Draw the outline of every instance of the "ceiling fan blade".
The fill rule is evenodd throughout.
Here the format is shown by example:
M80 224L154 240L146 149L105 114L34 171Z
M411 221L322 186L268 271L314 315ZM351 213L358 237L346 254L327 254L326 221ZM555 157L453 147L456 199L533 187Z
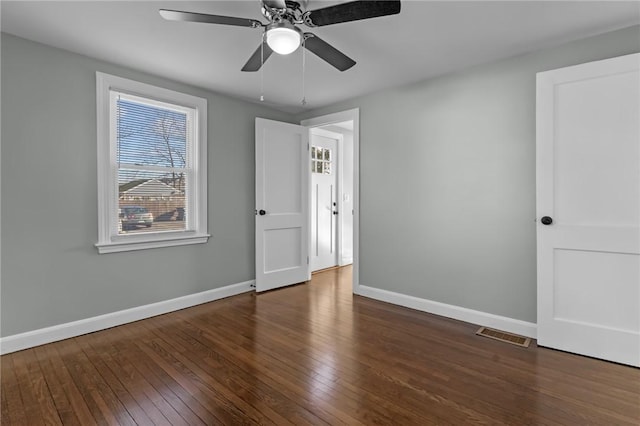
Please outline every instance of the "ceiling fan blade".
M399 0L393 1L388 1L353 1L307 12L305 22L309 26L313 27L329 25L378 17L396 14L400 13L401 5Z
M265 40L256 50L249 59L242 69L242 71L249 72L254 72L259 70L264 62L270 57L273 52L271 48L267 44Z
M286 5L285 0L262 0L262 3L266 6L270 8L277 9L286 9Z
M263 26L261 22L256 20L243 18L214 15L180 11L163 9L160 9L159 12L162 17L167 20L177 21L194 22L229 25L255 28Z
M310 33L305 33L304 47L339 70L344 71L350 68L356 64L356 62L320 38Z

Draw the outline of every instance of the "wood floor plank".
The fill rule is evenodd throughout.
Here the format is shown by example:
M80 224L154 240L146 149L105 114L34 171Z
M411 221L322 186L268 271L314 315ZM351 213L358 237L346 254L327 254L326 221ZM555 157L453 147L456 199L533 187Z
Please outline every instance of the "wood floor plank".
M374 406L399 405L399 404L412 405L412 392L406 393L411 388L406 381L400 380L398 374L392 375L384 374L391 366L385 362L379 362L376 357L369 356L369 353L373 354L378 352L364 350L362 354L358 354L357 357L367 370L366 380L362 379L358 369L351 370L341 365L339 369L341 376L341 386L350 386L356 389L377 389L373 398ZM439 416L446 416L456 423L475 421L484 416L465 407L458 407L458 410L452 411L446 405L447 399L442 395L433 395L438 404L434 406L422 403L423 409L414 409L416 413L428 418L432 415ZM311 348L303 352L316 362L316 367L325 371L334 364L333 358L346 359L354 356L353 348L347 348L346 352L338 353L327 361L326 357L327 349L324 347L318 350ZM331 351L337 351L338 345L334 345ZM417 391L414 387L411 391ZM402 395L401 399L397 395ZM455 417L460 414L460 418Z
M223 424L235 424L242 425L257 424L254 420L246 417L243 410L235 406L226 396L226 392L222 392L211 385L212 384L199 378L196 374L178 360L173 357L171 353L164 350L157 342L156 336L145 342L139 341L135 343L138 348L148 356L157 366L163 370L194 396L201 398L204 404L208 404L215 409L215 416L220 419Z
M226 354L229 359L236 359L239 363L251 366L255 365L262 368L250 368L252 374L257 376L257 380L261 380L282 392L286 393L288 389L292 387L299 391L304 392L304 386L299 386L309 380L305 376L290 377L288 372L278 368L272 364L264 364L260 363L258 358L262 358L263 352L257 350L253 352L249 349L245 351L234 339L236 336L241 338L240 333L234 332L233 324L229 324L229 327L225 327L225 330L219 329L214 336L216 352L222 354ZM354 419L337 410L335 406L321 403L316 397L311 401L306 401L312 403L312 407L307 409L326 422L333 424L343 422L351 424L357 423ZM280 361L274 358L269 360L269 362ZM305 401L299 401L302 405ZM221 339L215 338L219 335ZM231 330L229 335L227 330ZM203 331L204 335L208 331ZM264 373L259 375L256 373Z
M573 406L576 416L580 417L583 409L587 406L596 403L602 411L609 411L608 415L623 421L630 421L617 413L628 411L633 407L637 407L637 394L627 394L626 402L622 397L624 393L614 390L616 397L612 397L608 392L600 392L600 396L597 401L593 401L593 391L602 386L596 382L589 383L583 378L577 377L562 371L552 371L548 376L539 367L535 371L537 375L537 385L544 379L548 384L548 390L545 390L550 396L564 398L567 406ZM474 357L474 367L470 368L465 365L464 360L466 352L478 353L476 348L457 351L450 348L444 350L440 347L445 343L440 342L433 350L438 357L431 361L437 363L441 360L452 365L460 377L471 376L476 378L465 385L468 389L472 389L475 383L485 383L489 382L494 385L482 391L474 391L479 395L493 399L500 396L491 395L492 390L496 390L506 395L512 394L503 392L504 387L514 383L524 385L530 382L531 378L524 365L510 366L508 361L500 364L500 369L495 369L495 363L487 357ZM401 359L403 342L401 339L394 351L396 358ZM578 389L571 391L564 389L559 393L550 390L567 386L572 387L578 384ZM526 393L519 395L523 398L535 394L527 391ZM409 352L409 358L413 359L417 354ZM385 340L392 341L391 336L382 336ZM488 342L492 345L501 346L499 342ZM384 328L384 324L378 324L378 329ZM513 352L519 349L513 346ZM484 342L478 342L480 346ZM478 380L479 375L483 376Z
M6 386L1 386L0 389L0 424L8 424L12 421L9 416L9 408L8 401L5 395L7 391Z
M168 342L173 342L173 348L179 351L181 347L189 347L188 351L183 352L187 358L194 362L203 361L215 374L226 378L225 382L237 393L242 393L251 403L254 408L265 413L270 420L277 424L319 424L324 423L321 419L303 407L288 398L281 391L283 383L269 383L254 371L247 371L242 368L244 364L234 362L238 357L238 351L227 352L195 327L189 324L182 323L178 328L170 325L163 327L164 332L170 332L172 337ZM216 347L216 352L210 351L211 347Z
M15 369L13 363L14 354L3 355L1 361L1 378L2 384L1 388L2 392L2 399L6 401L6 407L9 413L3 413L3 424L14 424L18 425L23 424L27 424L26 412L20 392L18 379L15 374Z
M1 384L2 425L63 424L99 425L142 424L253 425L257 424L334 425L462 425L471 424L512 425L640 425L640 369L538 347L535 341L526 349L475 336L477 326L352 295L350 267L315 273L312 282L260 294L247 293L107 330L3 356Z
M235 386L229 386L230 377L220 377L201 359L199 363L195 363L185 356L173 351L173 348L169 345L161 338L157 338L148 343L148 348L176 365L179 365L183 371L195 378L199 385L214 390L221 397L225 399L230 406L242 413L242 417L248 422L259 424L275 424L262 412L254 409L244 397L244 395L239 395L239 389Z
M29 349L24 351L18 356L14 357L14 363L13 367L20 386L20 391L27 415L27 421L33 424L58 425L62 424L46 384L44 377L40 372L39 365L34 355L34 349Z
M177 359L188 367L196 374L202 377L206 377L217 382L219 387L223 386L232 393L239 396L249 404L244 409L246 413L252 411L260 413L274 424L295 424L281 415L273 408L279 404L277 391L261 383L253 378L252 383L245 381L241 370L234 368L229 368L229 364L225 363L223 357L218 353L213 355L207 351L190 350L176 355ZM164 349L171 352L176 347L162 340ZM170 340L174 344L181 340L176 336ZM264 423L264 419L256 418L257 423ZM313 424L307 421L297 424ZM199 366L203 370L198 370Z
M57 349L60 345L52 344L40 346L41 351L45 353L53 371L70 405L70 408L79 421L81 425L88 426L97 424L95 419L91 413L84 398L75 383L63 361Z
M91 409L92 414L99 424L110 424L135 425L135 422L126 409L118 399L116 393L109 386L95 369L90 361L75 341L75 339L68 339L57 343L58 347L61 348L62 358L69 372L77 387L83 391L83 397Z
M108 352L109 348L103 342L100 346L100 354L87 342L95 338L95 334L103 334L101 333L94 333L94 335L82 336L75 339L79 347L91 362L98 373L105 382L113 391L122 405L126 408L128 413L137 424L160 424L170 422L148 397L146 390L140 386L126 387L130 383L128 371L122 364L113 362L108 356Z
M263 406L265 396L273 403L274 399L267 387L262 388L269 393L262 396L254 391L256 387L263 386L255 381L255 376L250 378L254 381L251 385L247 385L243 371L226 362L225 354L218 350L212 351L205 337L198 334L195 338L184 330L189 327L182 322L180 327L163 327L170 339L163 339L165 349L179 354L183 362L193 365L199 365L219 381L227 388L233 390L234 393L240 393L246 395L255 409ZM268 416L273 422L287 422L287 420L272 412ZM188 350L184 349L185 345L189 345ZM270 411L271 407L263 407ZM205 340L203 344L200 339Z
M239 362L258 367L252 369L252 373L260 372L260 378L285 394L290 388L295 392L302 392L312 381L315 391L312 398L299 400L306 409L318 416L324 421L333 424L340 421L349 424L358 424L358 420L345 411L343 405L349 403L349 398L339 392L331 392L331 398L327 398L324 392L320 392L320 387L326 387L322 375L299 363L295 358L297 351L284 349L288 355L282 356L271 352L262 345L257 345L255 341L247 338L240 333L234 333L235 325L232 321L227 321L230 327L218 328L216 334L211 336L217 343L217 351L228 355L228 359L235 359ZM199 323L197 319L190 318L196 325L208 328L212 322ZM222 341L215 336L225 337Z
M121 356L123 356L135 365L136 369L157 391L161 393L166 400L187 420L192 424L197 424L201 423L207 425L221 423L221 420L214 415L214 411L205 405L196 397L190 393L162 369L145 356L139 350L132 354L129 348L122 348ZM190 415L184 417L188 410L197 418L197 420Z
M288 364L294 367L298 364L301 375L295 378L301 382L312 382L314 387L319 391L320 387L331 391L326 393L329 398L327 402L334 406L342 406L352 399L359 400L365 397L370 397L376 402L367 406L365 418L361 419L366 423L370 423L378 417L389 422L393 418L404 423L423 423L429 419L433 421L442 422L433 412L422 412L423 417L415 417L417 413L404 411L398 412L393 405L366 390L370 387L357 388L344 381L337 387L334 376L326 373L328 369L323 366L314 365L313 360L301 354L299 347L287 347L286 342L278 339L278 334L285 334L287 330L277 330L268 338L263 340L264 345L260 348L262 352L274 351L271 358L262 368L272 370L278 366L273 364L280 359L286 359ZM231 325L230 330L236 329L238 324L233 323L234 317L227 317L223 320ZM303 375L308 371L322 371L323 375L315 373L310 377ZM226 335L226 339L243 339L238 335ZM236 347L233 351L237 357L241 347ZM251 340L248 340L249 347L256 343ZM340 368L344 379L345 368ZM242 345L241 340L237 340L238 344ZM224 333L223 328L218 333ZM210 321L205 325L211 325ZM325 398L321 394L319 398ZM331 351L337 349L332 347ZM298 339L288 339L296 341Z
M388 402L397 400L395 392L403 392L402 385L397 380L387 383L382 382L379 380L375 383L371 381L364 386L364 389L373 387L382 389L377 394L388 392L387 400L374 397L375 403L371 405L374 407L388 407ZM321 361L314 366L313 370L321 370L325 372L332 368L334 360L330 359L328 363ZM285 351L281 356L286 356L286 351L295 350L296 348L286 348L286 342L276 340L273 349L277 350L283 346ZM483 416L469 410L464 418L456 420L460 422ZM349 370L344 368L344 366L340 366L340 370L343 381L341 387L349 387L349 382L344 380ZM437 410L432 408L429 410L424 410L421 414L428 419L438 415ZM338 344L334 341L328 341L327 344L332 346L330 350L331 353L339 352L342 345ZM349 352L341 353L337 356L332 358L347 359L350 357ZM447 407L443 407L439 414L451 416L451 412ZM325 347L317 351L321 354L319 358L326 357L327 351ZM281 335L287 333L291 334L287 328L283 328L279 331ZM363 366L371 370L373 364L369 363ZM360 360L367 358L366 354L358 356ZM404 419L407 421L418 422L418 419ZM288 340L298 340L293 336L289 336ZM380 367L383 369L389 367L385 364ZM356 388L359 393L363 393L360 388ZM292 355L289 354L286 358L291 359ZM232 318L226 318L227 321L232 321ZM302 351L298 348L298 355ZM403 400L407 400L406 396ZM470 415L470 419L466 418ZM274 340L276 339L274 334ZM370 359L375 360L375 358Z
M45 346L40 346L33 349L40 366L41 373L45 380L49 389L58 414L63 425L83 425L74 411L61 383L56 375L46 350Z
M282 348L285 352L279 355L276 355L276 358L280 358L286 356L287 361L294 361L292 353L286 345ZM388 406L387 401L383 399L376 399L376 403L371 405L371 406L382 409L386 407L389 410L393 410L393 408ZM316 371L320 370L324 372L328 370L327 367L330 367L329 363L324 365L311 365L311 368L305 367L312 371ZM356 394L366 394L367 392L360 389L356 389ZM317 375L313 378L317 386L318 379L322 380L322 378ZM344 380L345 367L341 366L340 370ZM328 380L327 385L331 386L335 384ZM280 347L282 342L276 342L279 343L273 347ZM304 364L309 363L308 358L307 361L298 361ZM348 382L343 382L342 384L343 386L348 386ZM388 388L387 383L380 387ZM395 414L397 419L399 415L401 420L402 415ZM232 318L227 318L226 321L232 321ZM427 416L431 417L432 413L428 413ZM412 420L410 419L405 419L405 422ZM301 353L299 351L295 354L299 355ZM416 422L417 420L413 418L413 422ZM337 390L333 393L340 393ZM336 348L333 348L332 352L336 350ZM285 354L289 351L289 355ZM337 358L345 358L341 356ZM283 330L282 333L286 333ZM363 388L367 390L367 387ZM340 401L343 402L342 398ZM295 338L291 340L296 340ZM342 389L344 392L344 388ZM326 356L326 350L325 353ZM331 376L331 374L328 375Z

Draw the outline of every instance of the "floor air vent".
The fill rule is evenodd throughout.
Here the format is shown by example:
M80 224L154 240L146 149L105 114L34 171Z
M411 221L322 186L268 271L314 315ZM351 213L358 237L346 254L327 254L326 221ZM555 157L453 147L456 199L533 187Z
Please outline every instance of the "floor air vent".
M497 330L485 327L481 327L476 333L478 335L500 341L523 347L529 347L531 339L529 338L513 334Z

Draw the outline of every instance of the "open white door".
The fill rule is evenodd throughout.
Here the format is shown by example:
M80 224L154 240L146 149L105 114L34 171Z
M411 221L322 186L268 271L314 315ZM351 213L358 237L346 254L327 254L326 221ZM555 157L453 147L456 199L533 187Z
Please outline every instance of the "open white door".
M302 126L256 118L255 130L256 148L256 292L264 291L309 280L310 276L308 251L309 246L309 160L308 129Z
M540 73L537 78L537 186L538 300L537 337L540 345L640 367L640 54L636 54Z

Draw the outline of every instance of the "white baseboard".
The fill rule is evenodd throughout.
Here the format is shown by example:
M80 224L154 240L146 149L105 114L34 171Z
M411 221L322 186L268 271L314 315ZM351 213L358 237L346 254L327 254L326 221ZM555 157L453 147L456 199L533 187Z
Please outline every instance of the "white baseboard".
M356 294L378 300L449 318L505 331L532 338L536 338L537 330L537 325L533 323L492 314L420 298L362 285L358 285L355 292Z
M254 280L244 282L159 302L119 311L71 322L49 327L0 338L0 354L5 354L101 330L167 313L239 294L253 290L252 285L256 284Z

